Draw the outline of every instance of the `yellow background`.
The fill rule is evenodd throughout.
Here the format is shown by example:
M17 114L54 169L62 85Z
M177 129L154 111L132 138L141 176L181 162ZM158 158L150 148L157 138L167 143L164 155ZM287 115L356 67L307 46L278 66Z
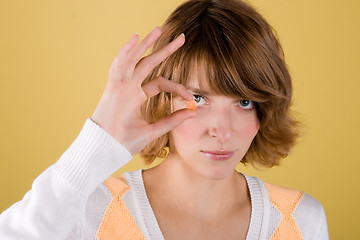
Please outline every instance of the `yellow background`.
M0 7L0 116L0 162L0 212L17 201L29 190L34 179L58 159L78 135L87 117L91 117L104 88L110 64L120 48L135 31L142 38L156 26L160 26L173 9L183 1L177 0L151 0L124 1L106 0L100 1L70 0L2 1ZM299 1L277 0L252 0L251 2L278 32L294 82L294 110L301 113L306 125L305 135L289 157L283 160L282 165L262 172L239 165L238 170L276 184L305 191L321 202L326 210L330 239L355 239L359 213L359 148L359 107L360 96L359 92L360 20L360 5L358 0L305 0ZM123 172L147 167L137 158L113 175L117 176Z

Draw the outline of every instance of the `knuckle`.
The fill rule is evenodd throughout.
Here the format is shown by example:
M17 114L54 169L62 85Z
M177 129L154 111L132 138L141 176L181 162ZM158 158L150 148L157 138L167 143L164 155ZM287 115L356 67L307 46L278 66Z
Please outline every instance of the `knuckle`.
M182 85L178 84L175 84L174 87L174 92L175 92L179 93L183 90Z
M169 48L165 48L164 51L166 56L167 56L171 55L173 51L172 48L168 47Z
M146 60L144 60L142 64L143 64L143 67L145 70L149 70L153 68L154 67L152 63L150 61Z
M132 76L131 77L131 73L129 72L125 72L122 77L123 81L130 81Z
M122 67L123 63L119 58L120 57L116 57L113 62L112 64L116 67L118 68Z
M187 92L187 88L183 85L180 84L181 87L184 92Z
M163 77L159 76L156 77L152 80L157 83L160 83L162 81Z

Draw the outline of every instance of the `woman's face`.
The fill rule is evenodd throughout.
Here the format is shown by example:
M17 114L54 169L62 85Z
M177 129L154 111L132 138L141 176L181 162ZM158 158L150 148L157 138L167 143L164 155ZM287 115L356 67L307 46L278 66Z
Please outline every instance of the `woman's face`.
M252 141L259 129L259 122L253 102L242 99L236 99L224 96L216 95L212 95L205 93L197 93L196 91L199 87L197 72L198 70L203 80L206 76L204 69L202 66L201 68L193 70L190 76L188 90L194 94L197 102L198 117L194 118L188 119L171 131L170 136L170 157L177 159L188 168L207 178L214 179L223 179L233 174L235 167L241 160L249 148ZM232 156L225 160L216 160L217 155L212 155L206 152L220 151L221 150L233 152ZM173 112L186 107L186 101L179 97L173 98ZM208 88L206 92L210 92Z

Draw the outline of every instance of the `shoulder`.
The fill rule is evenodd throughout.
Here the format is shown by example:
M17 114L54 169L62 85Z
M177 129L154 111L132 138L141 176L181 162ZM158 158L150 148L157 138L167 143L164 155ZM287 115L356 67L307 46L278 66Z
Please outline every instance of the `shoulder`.
M313 217L320 217L319 213L324 211L322 204L312 196L300 190L285 187L265 182L264 183L269 193L270 202L277 207L281 209L287 208L293 210L299 210L301 205L301 213L308 215L313 215Z
M267 183L269 182L264 182L264 184L268 190L269 196L271 203L275 205L276 206L283 208L285 207L289 208L294 207L299 203L301 198L304 196L304 192L294 189L284 187L273 184Z
M280 234L279 226L289 225L293 235L291 236L302 236L303 239L308 239L314 236L327 235L327 223L324 209L321 203L312 196L300 190L288 188L265 182L264 183L268 191L270 202L272 206L271 215L271 219L278 219L277 229L272 233L276 234ZM325 240L326 238L320 238Z

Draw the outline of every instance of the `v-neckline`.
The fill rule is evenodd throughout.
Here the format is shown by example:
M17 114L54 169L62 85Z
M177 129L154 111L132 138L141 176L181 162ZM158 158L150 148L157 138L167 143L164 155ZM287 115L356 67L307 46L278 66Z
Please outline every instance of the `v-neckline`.
M144 183L143 174L142 175L143 169L140 169L132 172L128 172L131 176L130 180L135 194L139 209L141 215L148 235L150 239L163 240L165 239L162 233L151 205L147 195ZM255 239L261 239L261 230L263 229L264 217L265 212L264 209L264 192L261 186L263 184L261 180L255 177L249 176L243 173L239 172L241 174L245 177L250 194L251 204L251 214L249 228L246 236L246 240Z

